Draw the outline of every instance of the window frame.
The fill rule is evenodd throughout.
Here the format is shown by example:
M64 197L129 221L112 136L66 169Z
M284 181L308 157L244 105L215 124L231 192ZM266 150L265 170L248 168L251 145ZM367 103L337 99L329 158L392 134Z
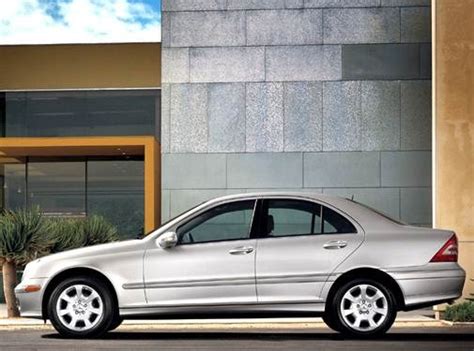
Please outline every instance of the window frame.
M256 232L256 238L261 239L280 239L287 238L312 237L342 235L354 235L360 232L357 225L338 209L325 203L306 198L277 197L269 197L257 200L261 204L258 208L258 221ZM321 231L324 231L324 208L328 208L340 215L352 225L355 231L350 233L326 233L322 232L320 233L302 234L278 236L270 236L267 234L263 234L265 231L265 220L268 214L268 200L290 200L304 202L320 206L321 216Z
M213 244L225 242L240 241L244 241L251 240L255 239L254 234L256 230L256 226L257 220L256 214L258 210L258 199L254 198L249 198L247 199L236 199L232 201L222 202L210 207L204 209L198 213L194 214L191 218L187 218L176 226L175 231L178 237L177 247L178 246L203 245L204 244ZM242 202L246 202L248 201L253 201L253 206L249 229L247 238L226 239L222 240L216 240L200 242L192 243L181 243L181 237L185 234L179 234L179 230L188 223L200 216L221 206Z

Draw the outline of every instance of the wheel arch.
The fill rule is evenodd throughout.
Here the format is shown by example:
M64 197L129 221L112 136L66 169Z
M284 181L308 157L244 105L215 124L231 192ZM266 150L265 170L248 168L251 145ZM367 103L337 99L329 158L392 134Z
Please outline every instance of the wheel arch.
M403 292L401 288L394 278L387 273L377 268L361 267L363 268L357 268L344 273L338 277L329 290L325 304L326 311L329 303L331 303L338 289L344 284L352 280L360 278L370 278L382 284L394 294L397 310L403 310L405 307L405 301Z
M95 269L87 267L73 267L60 272L53 277L48 283L42 298L42 316L44 320L48 319L48 314L47 309L48 301L55 287L62 281L69 278L78 276L82 276L95 277L101 280L107 287L115 304L118 308L118 299L117 294L113 285L109 278L105 275L99 271Z

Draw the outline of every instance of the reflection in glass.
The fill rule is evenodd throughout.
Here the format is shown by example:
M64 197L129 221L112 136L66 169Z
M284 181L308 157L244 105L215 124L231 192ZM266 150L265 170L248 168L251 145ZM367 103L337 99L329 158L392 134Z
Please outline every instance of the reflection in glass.
M134 238L143 233L144 213L144 166L143 161L125 160L93 161L89 160L87 167L87 177L88 181L87 192L87 209L88 215L97 214L103 216L116 226L119 233L123 238Z
M85 136L136 135L153 135L160 119L160 90L102 90L100 91L59 91L37 92L15 92L3 94L5 102L4 111L5 137L21 137L26 136L35 137Z
M62 216L85 216L85 189L86 185L85 176L85 162L28 162L28 206L39 206L42 211L47 215Z
M4 181L3 182L3 203L5 208L11 209L15 209L24 208L26 203L26 164L5 164L2 165Z

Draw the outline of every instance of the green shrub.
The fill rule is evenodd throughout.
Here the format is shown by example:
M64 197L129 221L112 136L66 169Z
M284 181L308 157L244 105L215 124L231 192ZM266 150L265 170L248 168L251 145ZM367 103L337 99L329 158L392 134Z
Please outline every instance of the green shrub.
M45 254L48 252L49 243L46 237L47 225L42 214L38 208L34 208L29 210L24 209L14 210L5 210L0 218L0 259L15 262L16 265L21 265L26 263L35 258Z
M50 253L56 253L77 248L84 246L85 240L84 233L82 229L82 225L81 220L65 218L52 218L48 220L48 236L50 244Z
M55 253L82 247L117 241L118 237L116 228L101 216L94 215L81 219L55 218L49 220L49 241L51 244L50 249L51 253Z
M474 302L470 301L465 302L461 303L450 306L447 307L445 313L445 319L450 321L459 322L474 322Z
M97 215L93 215L86 218L83 222L83 231L85 240L84 245L87 246L117 241L118 239L117 229L109 222L103 217Z

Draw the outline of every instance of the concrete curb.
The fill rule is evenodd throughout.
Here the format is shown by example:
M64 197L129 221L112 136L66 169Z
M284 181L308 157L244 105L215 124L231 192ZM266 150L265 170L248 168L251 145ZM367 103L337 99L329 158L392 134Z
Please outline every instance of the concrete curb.
M119 330L142 330L146 329L155 331L172 332L196 331L203 332L236 332L243 331L247 332L256 331L295 330L303 330L328 328L324 322L319 318L311 319L252 319L238 320L234 319L222 320L209 320L205 321L199 320L126 320L119 328ZM52 326L48 321L45 325L41 320L17 318L19 319L0 319L0 330L34 329L51 330ZM421 318L419 319L400 319L395 322L394 327L402 328L427 327L436 327L457 326L457 324L453 325L447 324L442 321L429 318Z

